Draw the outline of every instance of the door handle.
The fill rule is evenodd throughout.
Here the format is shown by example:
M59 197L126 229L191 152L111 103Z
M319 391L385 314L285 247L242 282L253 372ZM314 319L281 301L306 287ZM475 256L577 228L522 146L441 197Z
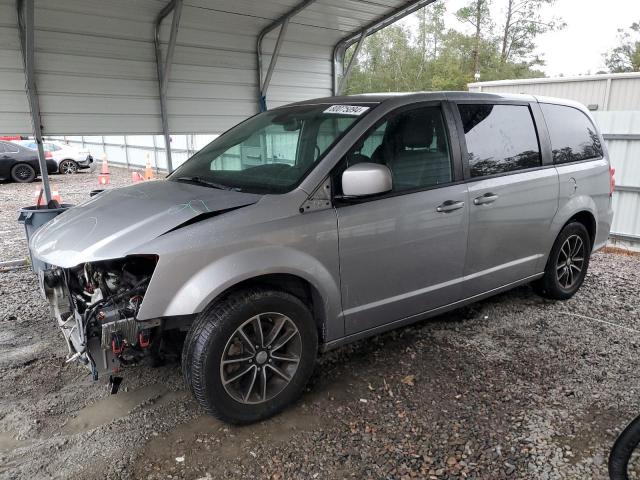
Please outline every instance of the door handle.
M436 211L442 213L446 213L454 211L464 207L464 202L460 201L456 201L448 200L443 203L436 208Z
M474 205L480 205L493 203L494 201L498 199L498 195L490 192L489 192L479 197L476 197L473 201Z

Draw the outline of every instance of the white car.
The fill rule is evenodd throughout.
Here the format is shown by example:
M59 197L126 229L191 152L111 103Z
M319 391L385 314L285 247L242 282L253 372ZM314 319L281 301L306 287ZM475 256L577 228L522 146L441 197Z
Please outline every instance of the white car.
M51 141L45 141L43 145L46 157L55 160L58 166L58 172L62 174L74 174L81 169L93 169L93 158L88 150L80 150L61 142ZM37 151L37 145L35 140L21 140L13 142Z

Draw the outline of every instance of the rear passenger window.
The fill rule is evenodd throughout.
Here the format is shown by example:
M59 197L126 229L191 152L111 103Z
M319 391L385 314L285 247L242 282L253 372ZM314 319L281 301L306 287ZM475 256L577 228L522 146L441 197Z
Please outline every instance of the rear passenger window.
M602 145L596 130L590 119L582 112L575 108L566 106L549 104L540 104L548 129L551 141L554 163L565 163L603 157Z
M462 121L468 153L468 159L471 177L480 177L541 166L541 158L538 140L533 120L528 106L511 105L470 104L458 106Z

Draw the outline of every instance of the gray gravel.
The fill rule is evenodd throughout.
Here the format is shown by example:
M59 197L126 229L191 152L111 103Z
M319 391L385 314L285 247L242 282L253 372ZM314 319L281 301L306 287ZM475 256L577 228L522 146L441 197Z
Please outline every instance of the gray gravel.
M549 302L538 297L526 286L455 312L337 350L321 357L308 391L298 403L278 417L251 427L231 427L206 416L183 386L178 364L158 368L140 367L128 371L120 394L108 395L105 378L94 383L83 368L65 364L65 346L37 290L35 276L25 268L0 274L0 435L0 478L20 479L53 478L103 479L230 478L304 479L379 478L574 479L605 478L607 453L616 435L638 413L640 380L636 363L640 341L640 257L598 253L593 257L590 272L581 291L569 302ZM27 255L21 227L16 221L18 207L31 204L34 185L1 184L0 189L0 262ZM86 198L89 190L97 187L97 173L55 178L65 201L76 203ZM129 183L129 172L112 168L112 186Z
M0 274L0 417L0 478L245 478L249 479L372 478L584 479L605 477L607 453L617 433L638 412L639 376L636 362L640 337L635 330L640 319L640 258L608 254L595 254L585 285L571 301L557 303L540 299L526 286L455 312L340 349L321 357L309 390L297 404L278 417L251 427L230 427L205 415L184 388L177 364L154 369L142 367L128 371L121 394L108 396L104 380L94 383L82 368L64 364L64 345L36 291L36 280L27 269Z

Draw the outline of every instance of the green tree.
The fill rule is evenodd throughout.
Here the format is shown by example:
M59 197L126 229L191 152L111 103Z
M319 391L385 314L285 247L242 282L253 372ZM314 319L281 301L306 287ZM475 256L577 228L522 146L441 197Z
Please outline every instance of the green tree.
M469 33L446 27L444 20L445 2L440 1L417 12L417 28L411 29L404 24L395 24L379 31L367 38L364 42L344 92L350 94L369 92L444 90L465 90L468 83L473 82L475 71L482 71L482 80L493 80L509 78L523 78L544 76L535 66L543 64L542 60L532 54L533 47L524 59L519 55L510 55L504 62L501 55L502 37L493 35L491 20L481 12L480 35L476 28ZM345 64L349 62L355 47L351 47L346 53ZM477 17L473 17L469 23L475 26ZM483 2L481 8L487 7Z
M467 5L461 8L456 12L456 16L460 22L471 24L475 31L474 35L473 58L474 72L480 72L480 58L483 35L486 37L491 34L493 25L491 20L489 7L490 5L490 0L471 0Z
M555 18L545 21L541 13L545 11L545 7L551 7L557 0L506 0L507 4L504 23L502 28L500 57L503 64L511 60L539 63L538 57L530 58L535 48L535 40L538 35L563 28L567 25L559 19Z
M609 52L604 54L605 59L605 63L610 72L615 73L640 71L640 22L635 22L630 26L630 31L626 31L622 29L618 29L619 37L619 45Z

